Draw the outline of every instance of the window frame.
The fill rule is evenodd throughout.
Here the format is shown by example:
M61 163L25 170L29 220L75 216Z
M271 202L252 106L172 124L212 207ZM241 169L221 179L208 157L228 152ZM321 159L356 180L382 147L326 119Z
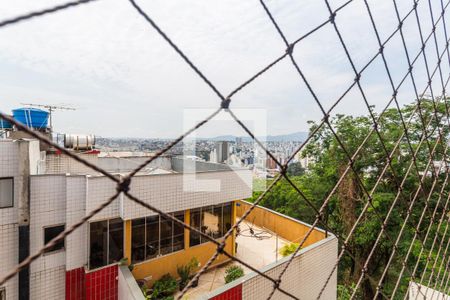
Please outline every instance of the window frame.
M231 226L233 226L233 202L226 202L215 205L209 205L201 207L194 208L190 210L191 215L190 222L192 221L192 211L198 211L200 215L200 227L197 229L208 235L213 239L217 240L223 237L227 231L225 227L224 220L224 207L229 206L230 208L230 216ZM221 225L219 229L220 236L217 238L201 230L204 225L203 211L214 212L215 209L220 207L220 214L219 225ZM199 234L199 243L191 246L191 237L192 231L190 231L189 238L189 247L195 247L211 241ZM191 222L189 225L192 226Z
M15 182L14 177L10 176L5 176L7 177L0 177L0 181L5 180L11 180L12 182L12 193L11 205L9 206L0 206L0 209L13 208L14 206L14 199L15 195L14 191L15 187Z
M110 263L109 262L110 257L109 240L110 242L109 226L110 220L120 219L122 222L122 258L124 257L125 251L125 220L119 217L120 218L115 218L99 220L93 221L88 223L88 229L87 258L87 267L89 271L100 269L111 265L117 264L120 262ZM101 222L106 222L106 229L107 227L106 234L106 261L107 263L103 265L95 267L91 267L91 224L94 223L98 223Z
M185 238L186 234L184 230L184 225L183 228L183 245L182 249L174 250L174 239L175 225L176 227L175 221L167 218L163 218L161 215L157 214L157 215L148 216L141 218L134 219L132 222L136 220L144 219L144 260L132 260L132 264L138 264L164 256L170 255L177 252L185 250L186 245ZM148 257L147 252L148 237L147 234L147 222L148 218L157 217L158 217L158 233L157 242L158 240L157 255L150 257ZM171 220L171 226L170 245L171 251L166 253L161 253L161 220ZM186 218L185 211L178 211L169 213L172 217L183 216L182 222L185 223ZM131 238L131 242L133 242L133 235ZM132 232L133 230L133 222L132 224ZM131 256L133 257L133 252Z
M60 234L60 233L65 231L66 227L66 224L64 223L58 223L60 224L52 225L47 225L42 227L43 229L43 243L44 247L46 244L45 239L46 241L46 235L45 237L46 229L58 227L63 227L63 230L55 236L55 237ZM44 252L44 255L48 255L64 251L66 250L66 239L64 238L62 242L62 248L51 250L50 249ZM49 243L53 238L48 241ZM57 246L57 245L58 244L54 245Z

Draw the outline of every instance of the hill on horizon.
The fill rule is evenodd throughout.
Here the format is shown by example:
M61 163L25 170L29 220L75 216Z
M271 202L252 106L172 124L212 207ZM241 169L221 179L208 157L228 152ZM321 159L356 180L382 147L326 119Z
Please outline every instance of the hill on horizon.
M277 142L297 141L301 142L305 141L308 136L308 132L294 132L294 133L282 135L270 135L266 137L266 141ZM199 139L203 140L224 141L235 141L237 137L238 137L242 138L243 142L248 142L252 141L251 137L247 136L222 135L224 136L218 136L210 138L196 138Z

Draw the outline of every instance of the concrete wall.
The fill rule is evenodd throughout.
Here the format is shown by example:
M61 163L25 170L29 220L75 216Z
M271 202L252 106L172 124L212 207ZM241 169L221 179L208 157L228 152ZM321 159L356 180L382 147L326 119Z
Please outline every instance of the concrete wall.
M184 173L203 172L212 171L228 171L233 169L229 165L217 163L197 161L186 159L175 157L171 158L172 168L175 172Z
M450 300L450 296L434 289L414 282L410 282L408 291L409 297L409 299L426 300Z
M84 176L71 176L66 178L66 226L70 227L79 221L85 216L86 212L87 182L87 178ZM73 232L66 238L66 270L73 270L82 267L87 264L88 248L87 242L88 224L83 224Z
M332 235L327 238L300 250L282 277L281 288L287 291L300 299L317 299L321 289L325 283L328 276L331 272L337 258L338 244L338 239ZM267 299L273 288L273 283L267 279L253 272L228 284L205 296L204 299L229 299L231 293L234 295L232 299ZM286 257L265 267L261 271L273 278L276 279L285 266L290 257ZM337 270L335 270L320 299L332 300L337 298ZM277 290L271 299L292 299Z
M129 270L127 266L119 266L118 277L118 300L145 300L144 296L143 296L142 292L137 284L135 279Z
M13 207L0 208L0 277L4 276L18 264L19 260L18 249L19 251L19 225L27 225L29 221L28 206L28 182L29 174L36 174L38 170L37 166L39 158L39 141L29 140L21 140L15 141L7 139L0 139L0 177L13 177L14 192L13 201ZM15 276L4 285L7 300L18 299L18 276Z
M171 174L140 176L133 178L130 189L131 194L148 203L166 212L171 212L206 206L219 204L239 199L245 199L251 197L252 193L252 175L250 171L246 170L240 170L238 171L225 171L207 172L195 174ZM127 220L156 214L125 197L123 200L123 219ZM196 191L197 187L200 191Z
M141 157L119 157L121 158L113 157L99 157L97 165L111 173L116 173L129 172L135 169L150 158L149 156L145 156ZM163 156L157 158L147 165L144 170L149 169L158 168L166 170L171 170L171 161L170 157Z
M281 237L289 241L299 243L307 233L311 226L307 224L290 217L257 205L247 217L246 220L260 227L265 228L277 234ZM303 245L305 247L326 238L325 233L322 229L315 228L310 234ZM236 211L237 217L240 217L251 207L252 203L245 201L239 201L237 204Z
M140 157L98 157L97 154L76 154L81 158L93 164L110 173L123 173L132 171L151 157L146 156ZM69 173L71 174L98 175L99 173L68 156L63 154L49 154L46 156L45 167L45 174L64 174ZM146 166L145 170L156 168L160 168L166 170L171 170L171 161L169 157L165 157L163 156L156 159Z
M0 277L4 276L13 269L15 268L18 263L18 223L12 223L10 224L4 224L0 225L0 239L1 243L0 250ZM2 287L5 288L6 294L6 300L13 300L18 299L18 277L17 275L5 283Z
M73 174L98 174L97 172L70 157L63 154L47 154L45 161L45 174L64 174L68 173ZM84 155L80 155L83 159L91 163L96 165L98 163L98 159L97 154L88 154Z
M92 210L96 208L102 203L108 200L112 196L116 193L116 186L117 184L110 179L101 175L100 177L87 177L86 200L86 214L89 214ZM93 217L90 222L94 221L103 220L107 219L120 217L120 207L121 203L120 198L124 196L120 195L119 197L115 199L112 203L100 212Z
M66 175L41 175L39 176L31 176L30 181L30 253L34 253L40 250L44 245L44 227L66 224ZM65 272L66 254L65 249L46 253L33 262L30 267L30 299L63 299L65 296Z

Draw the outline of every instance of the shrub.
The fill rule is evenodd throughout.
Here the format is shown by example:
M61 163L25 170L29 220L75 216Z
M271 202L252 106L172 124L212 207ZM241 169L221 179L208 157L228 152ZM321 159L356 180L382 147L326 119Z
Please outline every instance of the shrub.
M177 267L177 272L180 277L180 280L179 287L181 291L187 284L191 278L191 274L199 265L199 263L196 257L193 257L186 265L178 266Z
M176 291L178 287L177 281L169 274L165 274L153 284L152 291L150 299L170 299L170 295L171 297Z
M226 274L224 280L225 278L225 282L228 283L233 281L243 276L244 276L244 271L241 266L233 265L231 266L229 266L225 271Z
M279 251L280 255L282 255L284 257L288 256L292 254L296 251L299 246L299 244L297 243L291 243L284 245Z

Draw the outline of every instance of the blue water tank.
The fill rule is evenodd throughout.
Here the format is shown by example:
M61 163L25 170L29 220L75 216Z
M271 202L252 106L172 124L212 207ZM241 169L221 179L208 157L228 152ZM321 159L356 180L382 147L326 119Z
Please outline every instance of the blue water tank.
M43 110L34 108L20 108L12 111L13 113L13 117L16 121L20 122L29 127L37 129L43 129L48 127L48 123L49 113Z
M0 130L3 129L11 129L12 127L12 123L5 119L2 119L0 116Z

